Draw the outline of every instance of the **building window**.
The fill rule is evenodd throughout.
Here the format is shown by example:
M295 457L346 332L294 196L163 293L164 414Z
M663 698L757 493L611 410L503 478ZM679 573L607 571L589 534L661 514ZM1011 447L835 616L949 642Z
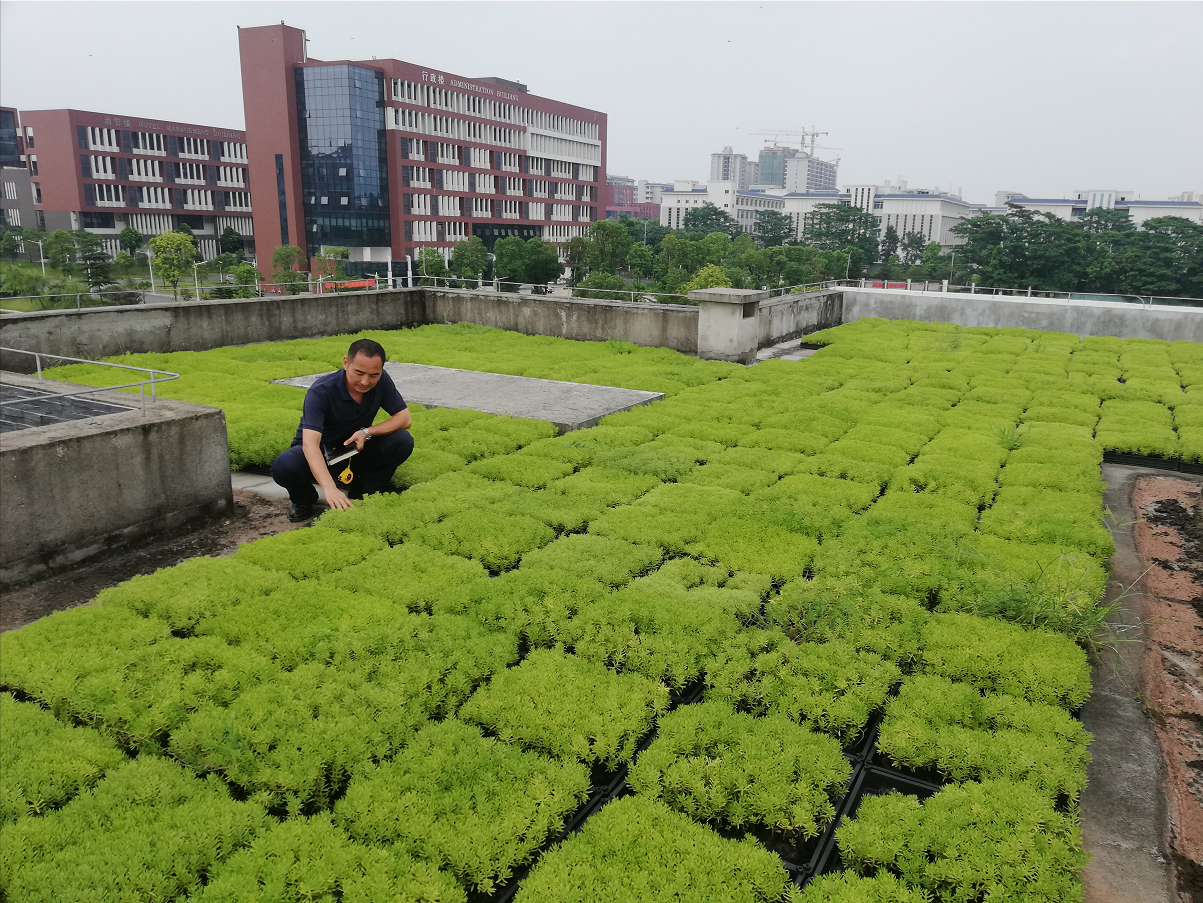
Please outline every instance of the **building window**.
M131 148L133 153L161 155L165 155L163 135L158 133L131 132Z
M206 139L195 138L186 136L179 139L179 155L182 157L189 157L207 159L210 157L209 141Z
M15 182L6 181L4 184L4 194L6 199L11 200L17 200L17 186Z
M37 176L39 175L38 168L38 161L36 155L31 155L29 158L30 175Z
M34 203L38 205L42 204L42 195L40 187L40 183L31 183L33 193Z
M5 220L8 226L19 227L21 226L20 217L20 211L15 208L7 208L4 210Z

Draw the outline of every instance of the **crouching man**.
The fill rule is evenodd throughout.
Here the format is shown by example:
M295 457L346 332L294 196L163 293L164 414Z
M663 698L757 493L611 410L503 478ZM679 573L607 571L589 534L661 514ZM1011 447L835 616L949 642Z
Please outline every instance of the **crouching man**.
M412 424L410 412L389 375L384 371L385 351L379 343L363 338L352 343L343 362L343 368L318 378L305 395L302 418L291 447L276 458L271 467L272 479L287 490L291 503L289 521L298 522L311 518L318 496L314 482L323 489L328 506L335 509L352 508L351 500L387 489L396 468L409 458L414 444L409 431ZM349 452L353 446L359 453L333 465L326 462ZM383 408L391 417L372 427L377 412ZM348 483L345 475L349 469L352 477Z

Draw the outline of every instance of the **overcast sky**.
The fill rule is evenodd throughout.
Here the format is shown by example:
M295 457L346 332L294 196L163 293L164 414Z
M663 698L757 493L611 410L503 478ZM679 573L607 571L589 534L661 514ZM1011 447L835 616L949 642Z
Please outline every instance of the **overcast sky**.
M307 30L310 55L321 60L395 58L467 76L495 75L527 83L530 92L606 112L609 117L609 173L656 180L707 178L710 154L727 144L754 157L765 140L752 134L763 129L813 127L823 132L821 157L840 157L839 184L905 179L913 187L961 188L969 201L992 203L995 190L1018 190L1032 197L1060 197L1077 188L1121 188L1160 200L1187 190L1203 191L1203 2L876 3L716 2L442 2L419 2L0 2L0 104L24 109L73 108L240 128L244 123L235 27L286 23Z

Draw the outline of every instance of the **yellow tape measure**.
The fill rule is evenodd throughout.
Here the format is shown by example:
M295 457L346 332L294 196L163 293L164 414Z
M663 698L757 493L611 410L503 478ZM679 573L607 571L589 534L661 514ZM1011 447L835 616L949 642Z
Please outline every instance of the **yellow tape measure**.
M351 468L348 466L338 477L339 481L345 485L347 485L351 483L354 477Z

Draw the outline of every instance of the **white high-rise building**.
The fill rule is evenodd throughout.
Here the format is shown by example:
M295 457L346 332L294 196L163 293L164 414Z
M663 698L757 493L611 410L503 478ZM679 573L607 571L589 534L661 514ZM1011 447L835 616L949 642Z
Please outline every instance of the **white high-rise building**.
M711 161L709 181L731 181L736 183L738 190L746 190L759 180L759 165L749 160L745 154L734 153L731 146L725 146L722 151L711 155Z
M662 192L673 190L673 183L655 182L641 179L636 181L635 188L635 203L653 203L658 204L662 203Z
M838 167L838 160L834 162L826 162L804 153L797 156L784 158L784 189L791 192L823 191L836 188Z

